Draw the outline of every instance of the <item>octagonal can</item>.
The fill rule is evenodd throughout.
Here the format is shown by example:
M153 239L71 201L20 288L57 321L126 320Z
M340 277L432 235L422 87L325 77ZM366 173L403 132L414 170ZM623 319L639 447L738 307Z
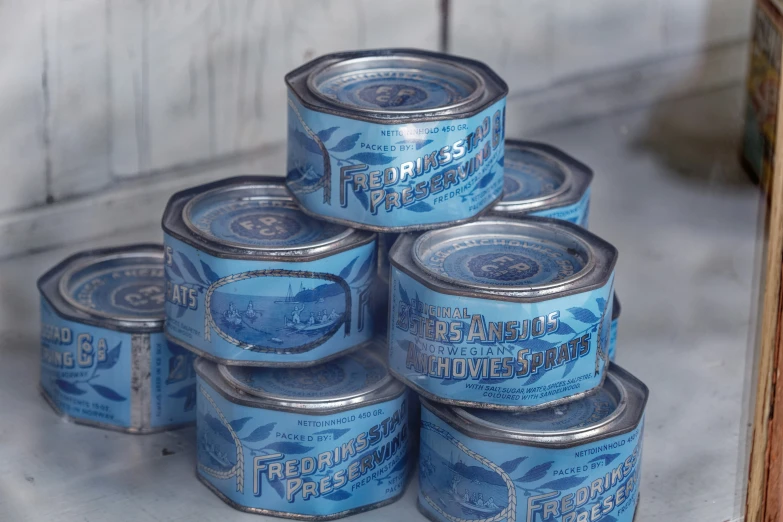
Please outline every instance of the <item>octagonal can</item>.
M408 425L411 393L399 382L391 378L381 358L372 349L361 349L319 365L301 368L262 368L221 366L204 359L198 359L197 476L202 482L228 504L243 511L305 520L329 520L388 504L402 496L413 465L411 435Z
M37 280L41 298L41 330L40 391L57 413L77 423L133 433L144 433L170 429L195 421L195 377L192 354L174 343L167 342L163 333L164 303L163 252L161 245L141 244L82 252L65 259Z
M508 520L518 522L558 521L565 522L632 521L638 503L643 447L644 412L648 395L647 387L629 373L613 365L603 386L596 394L562 405L530 413L515 413L453 407L422 400L418 507L425 516L436 522Z
M527 215L562 219L587 228L589 215L590 189L593 173L589 167L559 149L546 144L528 141L506 140L505 147L503 197L492 209L491 214L506 217L517 217Z
M611 327L611 332L609 342L608 354L610 362L614 362L616 353L617 332L620 314L621 314L621 306L615 291L613 295L612 320Z
M529 217L523 219L481 218L478 222L417 234L402 235L391 250L390 314L388 327L390 371L430 400L456 405L492 409L531 410L575 399L598 388L605 377L610 329L616 248L577 225L561 220Z
M269 177L248 176L228 179L179 192L171 198L163 216L165 255L167 336L201 356L223 364L258 366L290 366L314 364L369 342L374 332L372 308L373 279L376 261L375 234L313 219L300 212L281 180Z
M288 88L288 148L287 185L307 214L357 228L386 232L428 229L471 220L489 208L501 195L503 183L503 162L506 83L483 63L455 56L412 49L386 49L329 54L316 59L285 75Z

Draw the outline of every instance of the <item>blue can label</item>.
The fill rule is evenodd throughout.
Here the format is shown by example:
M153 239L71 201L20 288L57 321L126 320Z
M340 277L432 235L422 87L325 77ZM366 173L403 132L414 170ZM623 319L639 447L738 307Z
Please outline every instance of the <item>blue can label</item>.
M176 339L212 357L239 363L298 363L315 361L367 342L373 335L371 292L375 265L375 242L310 262L291 262L235 260L211 256L165 234L166 296L167 332Z
M162 333L157 333L150 336L151 350L151 424L153 428L191 423L195 421L196 405L196 377L194 367L195 356L184 348L167 340Z
M206 381L198 378L197 451L198 475L224 497L242 507L282 513L315 516L333 514L374 504L396 497L403 492L410 465L407 392L393 400L331 415L315 415L258 409L229 402Z
M529 215L559 219L574 223L588 229L589 219L590 188L588 188L580 200L576 203L569 205L542 210L538 211L530 212Z
M167 343L162 333L132 334L87 325L64 319L55 313L43 298L41 304L41 387L47 396L62 413L76 420L88 421L123 428L144 429L171 426L195 421L195 376L192 369L193 357L182 348ZM138 356L138 364L149 364L149 371L140 371L133 377L133 351L136 346L146 346L146 337L149 343L149 352Z
M392 266L389 336L390 368L400 376L435 397L450 401L458 401L480 405L492 404L513 407L534 407L594 389L602 381L607 365L606 355L612 311L613 274L604 286L594 290L531 304L517 303L442 294L426 286ZM487 263L472 266L466 257L457 265L480 280L486 277L503 280L508 271L492 268L499 273L486 274ZM557 270L538 272L529 275L538 281L547 272L547 278L560 277L563 267Z
M560 522L593 522L604 521L631 522L638 502L641 467L643 422L631 432L584 445L562 449L532 447L473 439L453 429L426 408L422 408L419 480L420 484L419 501L421 508L433 519L448 522L459 520L487 521L504 519L519 522L555 521Z
M261 368L234 366L224 368L233 378L253 394L293 400L328 399L339 397L354 396L378 385L389 376L384 364L380 360L364 351L359 351L319 365L302 368Z
M611 324L611 332L609 342L608 355L611 362L615 362L616 344L617 336L618 320L616 317Z
M418 228L465 219L475 216L501 195L503 184L504 118L505 98L470 118L442 121L391 125L371 123L306 109L289 93L288 130L288 163L287 186L306 209L319 215L361 225L384 228L403 227ZM432 102L432 97L417 100L415 92L403 100L387 90L382 92L387 103L404 103L413 107ZM370 103L362 97L373 91L365 89L355 93L346 88L340 96L349 96L355 104Z

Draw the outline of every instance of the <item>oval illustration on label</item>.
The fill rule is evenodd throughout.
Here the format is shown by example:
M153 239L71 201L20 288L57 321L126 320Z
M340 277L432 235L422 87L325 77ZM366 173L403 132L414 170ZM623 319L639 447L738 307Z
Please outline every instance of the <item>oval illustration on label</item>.
M226 341L241 348L259 352L286 353L302 353L322 344L342 328L347 336L350 332L351 308L350 286L341 278L332 274L274 269L268 269L235 274L215 281L208 289L205 297L206 313L205 337L208 341L213 329Z
M420 449L420 490L424 500L428 504L445 518L452 521L472 520L479 521L499 520L507 515L509 520L513 521L516 497L515 486L508 474L502 468L463 444L450 433L441 427L426 421L422 421Z

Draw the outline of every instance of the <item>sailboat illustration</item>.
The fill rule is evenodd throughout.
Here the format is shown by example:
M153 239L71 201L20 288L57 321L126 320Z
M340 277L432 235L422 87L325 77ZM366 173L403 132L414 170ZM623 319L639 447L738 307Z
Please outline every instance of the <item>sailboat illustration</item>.
M285 299L277 300L273 301L276 303L293 304L299 304L299 301L297 301L295 296L293 293L291 284L289 282L287 294ZM300 282L300 292L304 291L304 286Z

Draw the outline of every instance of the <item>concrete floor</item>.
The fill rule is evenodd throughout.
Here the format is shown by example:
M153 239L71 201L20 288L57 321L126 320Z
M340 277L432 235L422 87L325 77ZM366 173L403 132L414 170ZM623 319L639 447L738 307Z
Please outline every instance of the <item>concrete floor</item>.
M741 110L739 89L731 89L549 131L532 137L561 147L595 168L590 227L620 249L617 288L623 307L618 340L618 362L645 381L651 390L646 424L642 492L637 521L723 521L737 518L745 469L751 351L748 347L757 290L753 284L758 195L735 163ZM60 421L37 394L38 298L34 283L39 274L69 253L94 246L161 239L160 230L152 228L2 262L0 267L0 521L53 520L60 522L258 520L264 518L233 511L195 481L193 430L146 436L129 436L77 426ZM355 518L378 521L423 520L415 508L415 484L398 503Z

